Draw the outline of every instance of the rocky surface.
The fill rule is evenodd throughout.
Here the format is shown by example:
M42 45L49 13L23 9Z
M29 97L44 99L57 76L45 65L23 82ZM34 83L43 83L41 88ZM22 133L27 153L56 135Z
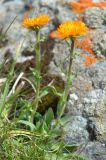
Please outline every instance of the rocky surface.
M81 116L71 116L69 121L68 122L65 126L64 129L65 133L65 137L64 137L67 144L74 144L83 145L89 141L89 134L87 130L86 129L87 124L87 120Z
M92 34L93 44L93 49L95 53L99 56L103 55L104 56L106 57L106 8L101 8L94 7L87 9L84 14L84 20L88 26L89 27L93 29L95 29Z
M106 158L106 144L102 142L98 142L94 141L96 142L91 142L86 144L86 146L80 151L85 155L87 155L89 160L92 160L90 159L95 160L105 160Z
M64 128L65 132L65 141L68 143L76 143L86 145L82 147L81 153L87 155L89 159L96 160L106 160L106 98L106 60L99 55L106 56L106 9L92 8L86 11L84 15L84 19L89 27L95 29L92 35L94 41L93 45L93 49L96 54L100 56L98 62L88 67L84 66L83 62L85 57L79 56L73 63L73 72L75 76L72 87L70 90L69 100L68 101L66 114L70 115L70 120ZM36 41L36 37L33 32L31 33L27 30L23 28L21 23L25 13L30 11L30 15L36 15L40 13L48 13L51 17L51 23L42 29L42 35L47 35L58 26L58 24L65 20L70 19L74 19L78 17L78 15L75 15L69 8L67 4L68 0L42 0L38 1L28 0L1 0L0 3L0 21L0 30L3 29L3 33L15 17L18 16L6 34L6 42L0 45L0 57L3 61L3 56L7 53L13 55L13 58L16 54L16 49L19 44L24 40L23 46L19 57L17 62L21 62L30 59L34 58L33 50L31 46ZM44 51L48 51L47 55L49 62L46 67L48 73L59 75L65 78L64 73L66 70L68 62L68 58L69 52L66 45L65 41L53 40L48 42L54 41L49 46L47 44L48 48L44 47ZM24 52L24 55L20 55Z
M91 134L91 140L92 138L97 139L98 139L100 135L101 136L105 137L106 135L106 89L102 90L100 89L96 89L98 90L93 90L92 92L88 93L87 97L84 98L84 100L83 105L84 103L83 116L86 117L87 117L88 121L88 131L92 134L92 130L93 132L94 136L93 138Z
M104 8L105 9L94 7L90 8L85 11L84 19L87 25L91 28L95 29L96 28L105 27L106 23L106 9Z
M106 57L106 23L105 25L105 29L98 29L94 31L92 35L93 43L93 48L92 46L94 53L96 53L98 57L102 57L102 56Z

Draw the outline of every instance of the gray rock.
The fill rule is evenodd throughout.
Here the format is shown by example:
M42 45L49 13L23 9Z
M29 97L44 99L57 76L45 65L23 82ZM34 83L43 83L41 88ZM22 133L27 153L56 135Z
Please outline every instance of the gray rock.
M90 79L92 83L93 88L96 89L102 89L103 90L105 88L106 84L106 63L103 59L103 61L99 61L90 67L86 70L86 74Z
M88 93L87 97L85 98L84 99L84 103L83 101L84 106L83 113L84 117L87 117L88 119L88 123L90 124L88 124L90 128L89 129L93 130L94 133L97 138L100 136L103 137L106 133L106 88L102 91L101 89L95 90L91 91L93 92Z
M40 5L47 6L53 9L55 9L59 2L59 0L53 0L55 1L51 0L47 1L49 0L40 0Z
M52 53L53 51L54 57L53 58L54 64L62 70L63 68L63 71L66 67L67 69L67 64L69 60L68 61L69 50L68 49L65 41L60 41L62 42L57 42L54 47Z
M78 99L78 96L75 94L70 94L69 97L70 95L70 100L75 101L79 100Z
M10 1L3 4L3 5L9 13L10 11L13 12L17 13L21 12L24 6L24 2L21 0L16 1L18 0L13 0L15 1Z
M90 8L86 10L84 15L84 19L87 25L91 28L98 28L103 27L104 24L105 26L106 13L106 9L96 8L98 7L93 7L91 8Z
M45 5L55 10L58 6L63 6L71 1L72 0L53 0L55 1L51 0L47 1L49 0L40 0L40 4L45 6Z
M46 6L53 11L55 16L60 23L66 20L71 20L77 18L77 17L71 10L68 6L67 3L70 1L68 0L63 1L65 0L53 0L55 1L49 0L50 1L46 0L41 0L40 3L41 6Z
M14 58L16 57L16 53L19 46L22 42L23 40L22 49L20 51L19 55L18 56L18 62L21 56L21 53L26 50L30 50L30 51L32 50L31 46L34 42L35 44L36 39L35 35L32 33L30 33L30 35L28 30L23 28L21 22L17 21L12 24L12 25L9 29L7 33L7 37L9 40L6 46L7 47L4 47L0 48L0 54L5 55L6 53L6 52L10 51L8 52L12 54Z
M70 8L69 9L67 5L65 6L58 6L57 10L58 8L58 12L57 17L60 23L61 23L67 20L73 20L78 18L77 13L76 15L72 12Z
M98 111L99 108L96 109L96 106L101 99L101 98L103 95L102 90L100 89L96 90L94 90L88 93L87 97L85 99L84 97L84 102L83 102L85 106L84 111L84 113L85 111L87 115L90 116L100 116L96 113L95 112L97 109L99 114L100 114L100 113L99 109ZM88 105L90 106L87 106Z
M17 16L17 19L23 18L19 16L23 15L22 14L22 11L25 5L23 1L21 0L18 1L14 0L16 1L11 1L4 3L0 5L0 15L2 18L1 17L0 22L2 26L4 29L8 27L14 18Z
M18 0L13 0L15 1L10 1L3 3L3 1L1 6L0 4L0 16L2 17L0 20L0 28L3 28L3 32L5 32L5 31L8 27L16 15L18 15L16 19L9 29L6 35L8 41L7 45L0 48L0 55L2 55L2 60L3 58L3 57L8 50L13 56L14 58L16 54L16 50L22 40L24 41L23 44L22 48L20 52L20 54L17 61L19 62L20 61L21 63L21 54L24 50L25 53L27 50L30 52L34 51L32 46L36 43L36 36L34 32L33 31L29 33L29 30L24 28L22 25L22 20L24 16L25 12L26 13L25 9L25 5L30 4L30 1L26 1L26 2L22 0L16 1ZM40 7L39 5L39 1L34 1L32 4L33 9L32 9L30 17L31 16L36 16L39 12L40 14L44 13L49 15L53 17L53 12L49 9L45 7ZM47 24L49 25L43 27L41 30L42 37L44 36L48 36L50 32L51 29L52 31L54 27L52 23ZM22 61L27 59L24 57L22 57ZM36 11L35 9L36 7ZM31 58L30 56L29 58Z
M106 147L104 143L98 142L90 142L83 148L82 149L81 155L82 154L86 156L88 156L86 157L90 160L106 160Z
M92 35L93 43L92 48L95 54L99 57L104 58L100 56L102 56L102 55L106 57L106 29L98 29L94 31L93 31Z
M72 99L69 95L69 100L67 106L67 111L69 115L83 115L88 121L87 128L89 132L89 138L92 140L100 138L100 139L106 135L106 88L105 90L106 82L106 63L104 62L99 62L101 63L97 63L86 69L82 69L80 65L77 65L78 68L82 70L81 71L80 73L74 81L71 89L71 93L73 93L78 96L78 100Z
M6 8L4 6L0 5L0 16L2 16L2 18L0 18L0 26L2 29L2 23L4 22L4 18L5 20L7 15L6 12Z
M86 119L81 117L82 116L72 116L71 115L70 120L65 126L64 129L65 133L65 137L64 138L66 142L66 143L71 144L73 143L78 144L82 144L87 142L89 138L89 135L86 129L87 121Z

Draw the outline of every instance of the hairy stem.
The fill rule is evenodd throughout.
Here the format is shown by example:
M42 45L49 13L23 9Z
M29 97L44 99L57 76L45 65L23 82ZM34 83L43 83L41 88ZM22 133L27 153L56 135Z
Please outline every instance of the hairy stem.
M35 52L36 50L36 64L35 73L38 75L35 75L36 85L36 94L35 98L33 102L32 109L33 109L31 119L32 119L32 123L33 122L35 114L37 110L39 102L39 94L40 90L41 76L41 55L40 40L40 32L39 29L36 33L37 38L36 43Z
M75 41L73 37L71 40L71 48L69 49L70 51L70 57L69 64L66 77L67 79L64 91L61 99L60 100L58 107L59 109L60 107L58 115L58 119L62 118L61 117L64 113L66 106L68 96L71 84L72 84L72 83L70 79L72 78L70 78L72 74L72 66L73 58L74 54L73 56L74 52L74 43ZM67 44L70 45L70 43Z

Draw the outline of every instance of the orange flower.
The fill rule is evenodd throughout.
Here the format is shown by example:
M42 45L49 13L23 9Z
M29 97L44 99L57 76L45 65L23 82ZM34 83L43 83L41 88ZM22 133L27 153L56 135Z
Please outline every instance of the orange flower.
M93 55L95 55L95 54L92 49L92 43L93 43L90 36L88 34L87 37L82 39L77 39L75 43L75 45L77 48L81 48L84 52L88 52Z
M50 33L50 37L53 38L58 38L58 36L59 36L57 31L53 31Z
M80 0L80 3L92 3L92 0Z
M23 22L23 26L30 29L35 29L40 27L46 24L50 21L50 17L47 15L42 15L32 18L24 18Z
M77 37L82 36L87 34L88 30L88 29L84 23L80 21L76 20L77 21L67 21L63 23L59 26L57 30L58 36L58 38L67 39L65 38Z
M94 56L87 56L85 57L86 59L84 63L86 66L90 66L91 65L97 61L97 58Z

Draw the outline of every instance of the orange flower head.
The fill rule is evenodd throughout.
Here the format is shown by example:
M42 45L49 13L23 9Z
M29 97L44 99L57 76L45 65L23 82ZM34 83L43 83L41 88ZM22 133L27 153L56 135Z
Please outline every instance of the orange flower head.
M50 20L50 17L49 16L45 14L46 15L42 15L32 18L24 18L23 22L23 26L29 29L36 29L42 27L42 26L47 24Z
M77 39L75 42L76 49L77 48L79 48L83 50L83 52L87 53L85 52L87 52L92 55L95 55L94 50L93 52L92 46L93 42L90 36L91 35L87 35L86 37L82 39L81 37L81 39Z
M57 30L58 34L58 38L67 39L65 38L77 37L86 35L88 33L88 29L84 23L80 21L76 20L77 21L69 21L69 20L65 22L60 25Z

